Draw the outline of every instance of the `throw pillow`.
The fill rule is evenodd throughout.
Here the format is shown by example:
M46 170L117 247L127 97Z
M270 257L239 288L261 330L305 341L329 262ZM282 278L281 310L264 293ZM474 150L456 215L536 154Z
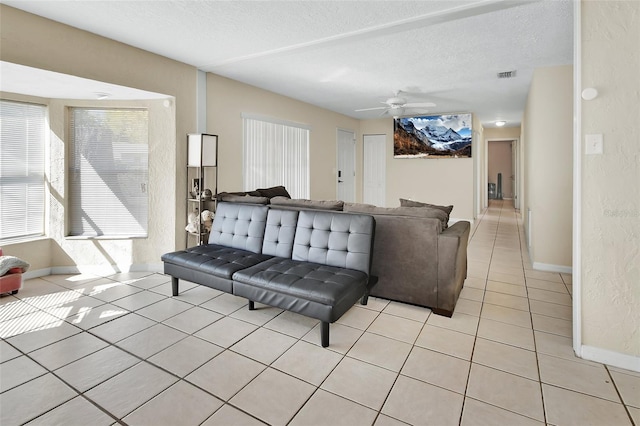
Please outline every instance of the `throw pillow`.
M390 208L358 203L344 203L344 212L369 214L374 215L387 215L413 217L429 218L438 219L442 225L442 229L446 229L448 225L448 217L445 212L438 209L411 207L400 207Z
M453 208L453 205L445 206L435 205L416 201L400 198L400 203L401 207L424 207L435 208L443 211L449 216Z
M258 189L256 190L261 196L269 198L280 196L288 198L292 198L288 192L285 188L284 186L275 186L270 188Z

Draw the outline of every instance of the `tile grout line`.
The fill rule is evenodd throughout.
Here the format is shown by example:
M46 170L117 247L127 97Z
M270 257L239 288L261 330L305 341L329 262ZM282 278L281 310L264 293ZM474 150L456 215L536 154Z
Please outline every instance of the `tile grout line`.
M604 367L609 377L618 397L620 400L620 402L624 409L630 421L632 426L636 426L634 420L628 407L625 403L620 392L611 372L608 365L604 364L602 364Z
M471 351L469 362L469 372L468 372L463 395L463 402L460 413L458 425L461 425L467 401L467 395L473 363L473 357L476 347L481 319L482 311L484 307L484 302L487 284L496 243L497 236L499 227L497 225L493 239L493 245L491 251L491 256L489 259L489 265L484 283L481 308L478 317L478 323L476 327L473 344ZM491 206L489 205L482 216L482 218L479 222L476 231L480 226L485 217L488 213ZM500 215L502 210L502 205L500 208Z

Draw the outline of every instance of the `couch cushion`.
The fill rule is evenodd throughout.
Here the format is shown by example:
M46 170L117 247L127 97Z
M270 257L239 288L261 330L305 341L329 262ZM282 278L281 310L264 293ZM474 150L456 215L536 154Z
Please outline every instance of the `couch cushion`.
M372 216L364 215L353 215L334 212L327 212L302 210L299 214L296 231L292 256L294 260L305 261L338 267L358 270L369 274L375 222Z
M263 255L264 254L288 258L292 256L293 245L299 212L296 210L288 210L270 209L267 215L267 221L262 251Z
M254 196L261 196L259 192L255 191L251 191L245 192L246 191L232 192L226 192L222 191L224 192L218 192L216 196L219 201L222 201L221 197L224 197L228 195L238 195L243 196L247 195Z
M370 214L373 215L386 215L403 216L425 218L430 218L439 220L441 225L441 230L447 228L448 221L448 217L443 210L420 207L397 207L393 208L385 207L380 207L372 205L357 203L345 203L344 208L345 212Z
M226 193L226 194L219 196L218 199L219 201L240 203L251 204L260 204L264 205L269 204L269 198L261 196L253 196L248 194L242 195L230 194Z
M454 206L453 205L445 206L431 204L400 198L400 203L401 207L424 207L433 208L441 210L447 214L447 217L449 217Z
M276 257L233 274L233 280L239 282L250 284L259 288L327 305L336 305L344 298L351 295L355 301L365 293L368 278L367 274L359 271L281 258Z
M323 210L342 211L343 209L344 202L339 200L319 200L297 199L293 199L279 196L271 199L270 201L271 205L289 208L290 207L315 210Z
M245 250L257 253L261 253L267 217L268 207L263 205L247 204L237 204L224 202L220 202L217 207L210 234L209 243L237 249Z
M264 261L271 258L271 256L231 248L212 244L208 244L189 248L185 250L164 254L161 258L163 262L185 267L201 272L214 275L223 278L230 279L234 272L246 268Z
M256 191L260 193L260 195L264 197L271 198L278 196L282 196L284 197L291 198L290 194L288 192L284 186L276 186L268 188L258 189Z

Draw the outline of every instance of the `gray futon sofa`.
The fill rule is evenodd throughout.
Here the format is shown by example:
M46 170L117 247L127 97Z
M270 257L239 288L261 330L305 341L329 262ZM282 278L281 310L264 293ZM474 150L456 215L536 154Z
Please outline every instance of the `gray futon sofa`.
M359 300L364 305L375 280L370 278L370 271L375 224L374 218L369 215L322 211L284 210L263 205L219 202L208 244L162 255L164 272L172 277L172 290L175 297L179 292L179 278L249 299L249 310L254 310L255 301L321 320L321 342L323 347L329 346L329 324L336 321Z

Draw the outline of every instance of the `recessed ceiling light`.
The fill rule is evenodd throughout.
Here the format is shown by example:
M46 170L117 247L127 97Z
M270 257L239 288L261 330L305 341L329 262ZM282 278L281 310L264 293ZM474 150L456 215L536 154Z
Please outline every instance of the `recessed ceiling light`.
M108 98L109 98L110 94L109 93L101 92L96 92L95 94L98 100L104 100Z
M496 126L501 127L505 125L506 123L506 121L500 120L495 122Z

